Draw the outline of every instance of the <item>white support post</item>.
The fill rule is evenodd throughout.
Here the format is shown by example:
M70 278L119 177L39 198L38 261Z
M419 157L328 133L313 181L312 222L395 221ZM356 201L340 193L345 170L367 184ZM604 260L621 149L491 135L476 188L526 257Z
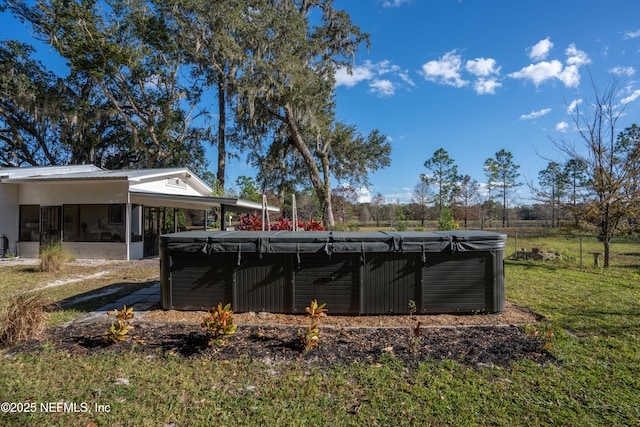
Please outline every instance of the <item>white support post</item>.
M296 198L294 193L292 196L292 230L295 231L299 231L298 226L298 218L297 211Z
M264 231L266 226L266 230L270 230L270 221L268 209L267 198L265 194L263 194L262 197L262 231Z

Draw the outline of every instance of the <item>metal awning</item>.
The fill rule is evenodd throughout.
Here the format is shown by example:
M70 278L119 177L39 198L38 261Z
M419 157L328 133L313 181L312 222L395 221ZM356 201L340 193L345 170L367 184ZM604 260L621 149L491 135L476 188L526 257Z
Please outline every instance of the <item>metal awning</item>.
M176 195L161 193L155 193L139 191L130 191L130 202L147 206L181 208L205 210L210 207L218 207L226 211L241 213L248 213L262 210L262 204L260 203L234 198ZM279 207L269 206L266 208L271 212L279 212Z

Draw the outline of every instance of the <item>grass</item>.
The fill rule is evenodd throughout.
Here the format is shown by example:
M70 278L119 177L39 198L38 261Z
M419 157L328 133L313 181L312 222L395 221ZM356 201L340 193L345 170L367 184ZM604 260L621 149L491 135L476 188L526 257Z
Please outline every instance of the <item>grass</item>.
M209 358L189 359L168 355L149 357L133 354L109 354L87 357L70 356L54 349L45 342L41 353L5 356L0 367L0 401L36 403L35 413L0 414L0 425L164 425L174 422L178 425L488 425L504 426L569 425L591 426L640 424L640 253L607 270L592 268L580 269L561 260L554 262L505 261L507 299L546 315L550 320L540 327L554 332L553 351L559 363L542 366L520 361L507 368L490 367L474 369L467 368L452 360L441 363L421 363L417 367L407 368L391 355L385 355L374 363L319 369L302 362L284 366L264 361L246 359L225 361ZM90 412L45 413L40 409L40 403L62 401L88 405ZM574 249L558 238L535 243L565 248L570 256ZM324 342L312 351L331 351L331 344ZM95 405L102 405L103 412L95 412Z
M59 271L51 272L41 272L37 264L29 265L0 265L0 310L4 307L12 297L25 293L37 292L45 299L59 303L61 307L51 313L49 325L55 325L68 321L86 312L102 306L138 289L149 286L150 282L157 280L159 272L157 264L153 263L142 265L134 263L107 263L100 265L71 262L65 264ZM77 297L85 298L81 302L71 305L67 304ZM104 296L90 297L100 292ZM56 286L51 286L59 283L62 285Z
M0 345L5 344L10 346L15 345L33 338L40 338L46 328L48 318L49 304L39 293L30 293L19 295L11 298L9 303L0 309Z

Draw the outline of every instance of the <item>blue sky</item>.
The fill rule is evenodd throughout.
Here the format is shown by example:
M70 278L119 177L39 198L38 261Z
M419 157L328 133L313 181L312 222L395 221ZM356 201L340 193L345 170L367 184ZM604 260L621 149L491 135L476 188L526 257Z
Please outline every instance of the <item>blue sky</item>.
M456 162L460 173L468 174L479 182L485 182L483 162L503 148L511 152L522 173L521 182L535 182L539 171L545 168L549 159L562 160L551 139L577 140L569 108L577 101L583 109L594 99L589 71L597 87L604 88L613 76L619 78L623 88L620 101L626 104L626 114L620 123L623 127L640 121L640 75L640 1L582 1L438 0L387 0L347 1L336 1L336 6L349 12L354 22L371 35L371 48L362 50L355 59L352 76L341 70L337 75L337 108L339 118L356 125L364 134L377 127L392 140L393 149L391 166L372 175L371 195L380 192L390 201L409 201L419 175L427 172L423 163L442 146ZM516 203L531 203L527 185L522 185Z
M423 164L441 146L457 164L460 173L469 175L481 183L485 180L483 162L503 148L511 152L520 168L522 185L514 202L519 205L531 203L526 182L536 182L538 172L546 167L549 159L563 161L553 143L554 139L579 140L572 124L571 107L576 104L585 109L594 98L589 72L598 88L603 88L616 76L621 82L620 104L627 109L619 130L640 120L640 3L636 0L552 0L335 0L336 8L345 9L360 28L371 35L371 49L363 48L354 58L352 75L341 69L336 75L337 118L358 127L364 135L376 128L389 137L392 145L392 161L390 166L371 175L371 187L360 191L365 201L368 194L382 193L390 202L409 202L419 175L427 172ZM0 37L29 39L27 30L4 14ZM228 167L228 182L235 182L238 176L254 174L243 160L231 160ZM40 51L47 66L56 66L48 58L46 49ZM209 160L214 169L216 152L210 149Z

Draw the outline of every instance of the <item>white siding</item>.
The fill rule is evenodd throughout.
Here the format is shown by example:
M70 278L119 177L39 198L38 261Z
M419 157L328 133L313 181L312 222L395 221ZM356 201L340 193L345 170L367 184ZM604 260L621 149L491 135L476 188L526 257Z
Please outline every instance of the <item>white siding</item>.
M0 236L5 233L9 240L9 252L16 255L16 243L18 239L19 219L18 192L18 186L14 184L0 184Z
M34 182L27 185L21 185L18 200L18 204L36 204L42 206L61 206L65 204L98 204L127 203L128 185L126 181L110 182L52 182L38 183Z
M204 194L192 186L190 182L182 177L174 177L164 177L154 181L138 183L131 183L131 191L142 191L163 194L197 196L209 196L212 194L208 193Z

